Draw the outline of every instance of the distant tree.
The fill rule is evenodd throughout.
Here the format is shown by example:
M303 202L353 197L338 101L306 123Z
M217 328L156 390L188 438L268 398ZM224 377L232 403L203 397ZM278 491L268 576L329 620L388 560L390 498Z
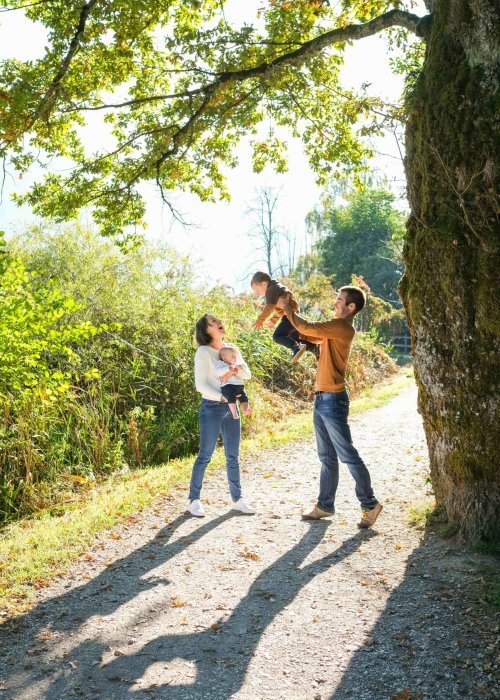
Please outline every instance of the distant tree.
M306 285L308 281L314 274L318 273L320 267L321 257L318 252L316 251L299 256L296 264L290 272L288 276L300 285Z
M295 264L295 241L293 236L278 223L277 211L282 190L265 186L256 190L256 196L248 208L246 213L252 223L247 235L256 241L255 252L258 256L251 262L252 268L257 264L264 263L265 270L272 276L278 276L282 277L288 274Z
M328 198L321 209L315 211L316 220L320 219L323 236L317 243L316 248L319 256L319 270L327 275L334 275L336 286L350 283L352 275L360 275L365 279L374 294L396 305L400 304L397 292L397 286L403 272L403 263L392 243L392 238L403 234L405 217L393 207L394 195L385 189L375 189L365 188L347 195L347 205L334 205Z

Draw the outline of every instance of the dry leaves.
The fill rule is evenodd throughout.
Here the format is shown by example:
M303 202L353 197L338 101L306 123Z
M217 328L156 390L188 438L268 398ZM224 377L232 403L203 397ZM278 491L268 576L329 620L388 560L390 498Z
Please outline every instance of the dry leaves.
M247 559L254 560L260 560L260 556L257 553L250 551L246 546L243 551L239 553L239 556Z
M187 603L188 602L179 600L177 596L171 596L171 603L172 607L183 607L187 605Z

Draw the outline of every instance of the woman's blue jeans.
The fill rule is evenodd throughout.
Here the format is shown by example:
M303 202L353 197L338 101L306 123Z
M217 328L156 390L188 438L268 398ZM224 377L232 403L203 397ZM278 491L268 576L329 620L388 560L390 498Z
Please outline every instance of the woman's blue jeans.
M205 470L211 459L216 446L219 433L221 432L225 451L227 472L231 499L236 502L241 496L239 454L241 421L233 418L227 404L202 398L199 414L200 428L200 450L193 466L190 486L189 499L192 501L200 498L201 491Z
M339 478L339 459L347 465L355 481L355 493L363 509L371 509L378 503L374 495L369 472L352 443L350 428L348 424L349 406L349 399L347 391L337 392L319 392L316 396L313 416L317 445L318 455L321 462L320 483L320 490L317 504L319 508L327 512L335 512L335 499Z

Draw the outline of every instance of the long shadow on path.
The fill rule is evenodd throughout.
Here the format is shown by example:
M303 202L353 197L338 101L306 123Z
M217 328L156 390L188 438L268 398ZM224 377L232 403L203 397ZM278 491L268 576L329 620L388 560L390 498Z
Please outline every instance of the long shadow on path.
M330 523L322 521L312 525L298 543L266 569L253 581L245 597L237 604L229 618L216 629L211 627L195 633L159 635L134 653L116 657L102 668L100 662L106 649L95 637L78 644L65 659L64 666L72 668L70 674L52 666L44 667L41 658L32 671L7 675L6 686L21 691L11 698L44 698L54 700L74 696L92 697L92 688L105 698L123 698L149 690L149 697L170 699L205 698L224 700L231 697L243 684L252 657L265 630L282 610L290 604L300 591L313 577L350 556L370 537L370 532L357 533L328 555L307 565L301 565L323 538ZM155 567L173 556L188 544L208 533L230 517L226 515L215 519L165 548L163 554L154 561ZM190 663L195 672L183 684L171 685L173 675L168 664L177 660ZM125 601L109 599L84 610L83 617L108 614ZM111 574L104 573L89 586L96 591L110 582ZM142 561L140 550L127 557L137 568ZM128 592L128 599L144 589L136 582ZM56 604L49 602L42 618L54 614ZM185 520L180 517L172 529Z
M500 698L500 686L494 670L498 661L498 622L491 608L479 601L477 565L488 558L459 550L455 551L444 541L427 531L420 547L414 550L408 559L406 576L389 598L385 608L369 636L352 657L335 691L328 700L446 700Z
M43 602L32 611L21 618L16 618L0 627L0 694L4 688L26 686L47 673L43 660L43 650L39 643L41 633L53 636L60 632L73 635L93 616L109 616L138 595L168 581L146 576L148 572L166 563L185 549L211 532L225 522L239 516L234 512L228 512L209 521L189 533L169 543L176 531L192 518L185 513L157 532L154 538L124 557L117 560L87 583L71 589L66 593ZM22 654L23 650L36 661L33 673L21 672L15 663L19 661L26 661Z

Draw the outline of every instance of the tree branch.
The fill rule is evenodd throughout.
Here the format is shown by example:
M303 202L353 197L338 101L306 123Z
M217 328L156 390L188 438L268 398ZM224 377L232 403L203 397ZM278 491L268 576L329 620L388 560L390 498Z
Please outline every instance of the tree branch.
M97 0L89 0L81 9L79 20L76 30L70 43L68 52L65 57L61 66L48 89L35 111L30 121L30 127L38 120L47 106L54 97L64 77L68 71L72 60L78 48L80 41L85 29L86 23L91 11Z
M324 49L335 44L359 40L378 33L393 26L401 26L416 34L418 25L421 20L419 16L400 10L392 10L362 25L349 25L329 31L303 43L296 50L281 55L268 63L263 63L255 66L234 71L221 72L216 80L203 86L194 89L172 94L139 98L116 104L108 104L95 107L75 107L66 111L90 111L106 109L113 109L170 99L181 98L189 98L202 94L206 96L211 96L222 87L254 78L264 79L272 75L274 71L282 66L289 65L299 66L309 58L319 53Z
M57 0L38 0L37 2L29 3L30 4L21 5L17 7L9 7L0 9L0 13L12 12L19 10L23 10L43 4L49 4Z

